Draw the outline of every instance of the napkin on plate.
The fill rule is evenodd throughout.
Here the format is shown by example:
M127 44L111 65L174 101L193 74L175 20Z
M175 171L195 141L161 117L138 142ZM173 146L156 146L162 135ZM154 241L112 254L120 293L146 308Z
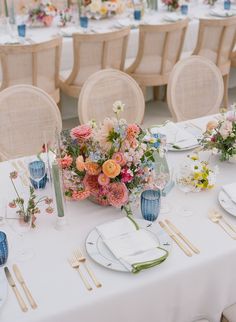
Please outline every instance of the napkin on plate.
M169 13L171 14L166 14L163 16L163 20L171 22L176 22L184 19L186 16L181 15L176 13Z
M198 141L196 137L195 136L179 126L172 122L167 122L164 126L160 127L155 127L151 128L151 133L159 133L165 135L166 135L167 143L168 145L175 146L181 149L190 147L198 145Z
M234 183L233 183L222 186L222 188L233 202L236 203L236 182Z
M218 17L230 17L235 15L236 13L236 12L229 10L224 10L220 8L214 8L216 9L211 9L210 11L210 15Z
M82 33L83 32L81 28L71 27L67 27L65 28L61 28L60 30L60 34L64 37L72 37L73 32L74 33L78 33L78 32Z
M163 249L158 247L158 242L149 232L144 229L137 230L133 222L126 217L95 227L102 238L104 243L118 260L131 272L136 273L143 269L149 268L159 264L166 259L168 255L167 251Z

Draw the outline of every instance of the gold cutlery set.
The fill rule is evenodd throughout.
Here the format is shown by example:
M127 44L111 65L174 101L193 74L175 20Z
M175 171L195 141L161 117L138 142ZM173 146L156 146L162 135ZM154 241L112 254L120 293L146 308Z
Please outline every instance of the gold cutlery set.
M85 276L82 272L80 267L83 266L87 272L90 277L97 288L100 288L102 285L97 279L92 271L88 266L86 262L86 258L83 255L81 251L77 249L73 254L73 256L69 259L68 260L72 268L76 270L79 273L82 280L87 290L91 291L92 289L92 287Z
M211 211L210 209L208 216L210 220L214 223L218 224L232 239L236 240L236 228L225 219L217 210L213 209Z
M192 253L199 254L200 252L200 250L191 243L178 229L171 221L166 219L165 222L159 221L159 224L162 228L174 241L187 256L191 257L194 254Z
M30 305L33 308L31 309L36 309L37 307L37 305L31 293L28 288L22 275L20 271L18 266L15 263L13 266L13 270L15 274L17 280L20 284ZM20 307L23 312L27 312L28 310L28 308L23 298L20 293L14 280L8 268L9 267L4 267L4 269L7 280L13 291L20 306Z

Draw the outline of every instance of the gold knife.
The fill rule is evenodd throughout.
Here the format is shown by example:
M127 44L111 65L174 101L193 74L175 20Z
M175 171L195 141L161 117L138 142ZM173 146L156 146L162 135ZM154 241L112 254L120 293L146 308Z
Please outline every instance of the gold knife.
M8 268L9 267L4 267L5 274L9 284L11 287L21 308L21 309L23 312L27 312L28 310L28 309L25 303L18 290L14 281Z
M21 285L30 304L33 309L36 309L37 307L37 305L31 293L26 285L26 284L18 267L15 263L13 266L13 270L17 279Z
M175 225L168 220L166 219L165 221L170 228L190 247L190 249L197 254L201 253L200 252L200 250L193 245L177 228Z
M181 243L178 239L172 232L163 222L159 221L160 226L165 230L168 235L172 238L185 254L190 257L192 256L192 254L185 246L185 245Z

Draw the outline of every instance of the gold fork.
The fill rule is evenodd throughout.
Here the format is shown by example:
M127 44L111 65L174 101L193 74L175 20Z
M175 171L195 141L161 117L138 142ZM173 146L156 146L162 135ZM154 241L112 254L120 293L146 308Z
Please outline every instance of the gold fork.
M80 267L80 265L76 258L74 257L70 258L72 259L68 259L69 262L73 269L74 269L79 273L82 280L86 288L90 291L92 290L92 287L91 286L85 278L82 273L79 267Z
M102 285L97 279L94 274L91 270L87 265L86 263L86 259L83 255L81 251L78 248L74 253L75 256L78 261L84 264L84 266L86 269L88 273L92 279L97 288L102 287Z

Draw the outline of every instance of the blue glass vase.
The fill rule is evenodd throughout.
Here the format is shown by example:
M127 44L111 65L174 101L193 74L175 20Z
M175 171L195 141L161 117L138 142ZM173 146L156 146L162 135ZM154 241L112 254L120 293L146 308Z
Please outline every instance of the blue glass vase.
M1 231L0 232L0 266L2 266L6 264L8 257L8 246L7 237L5 233Z

